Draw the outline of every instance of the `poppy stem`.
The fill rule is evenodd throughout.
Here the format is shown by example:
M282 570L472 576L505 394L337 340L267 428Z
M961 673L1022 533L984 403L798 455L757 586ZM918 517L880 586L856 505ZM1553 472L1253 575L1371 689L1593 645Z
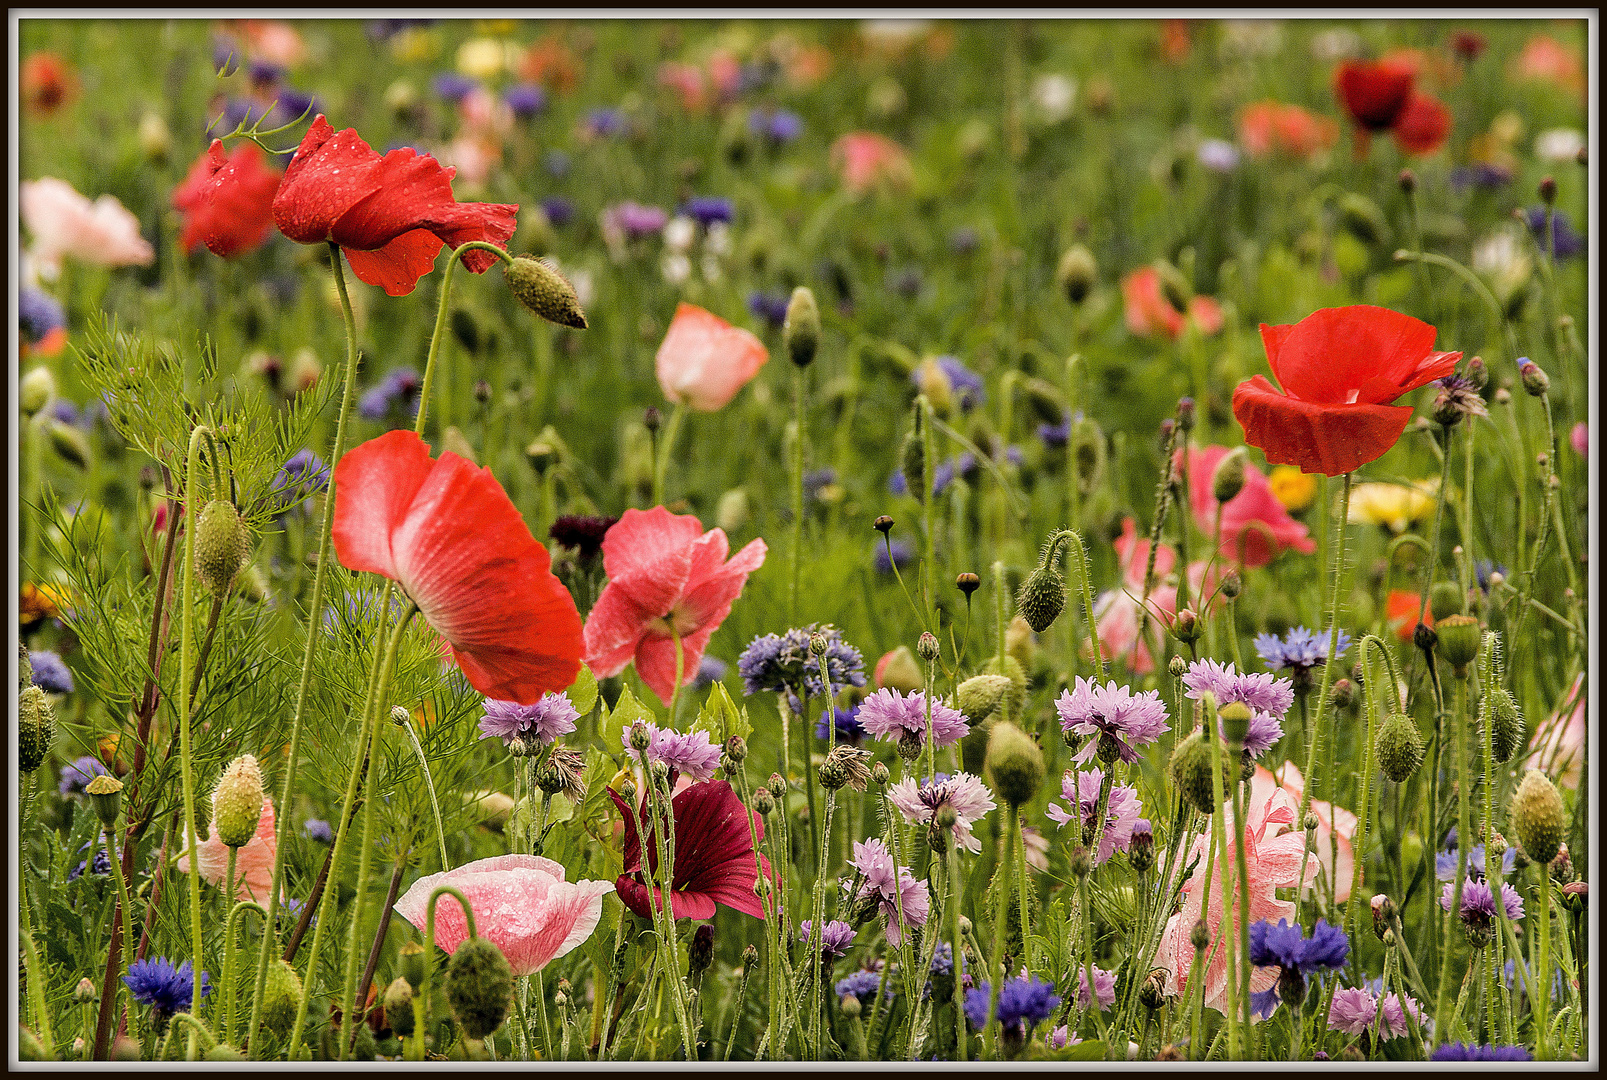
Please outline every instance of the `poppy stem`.
M33 1007L35 1022L40 1040L47 1052L53 1055L55 1049L49 1010L46 1000L45 972L38 955L33 936L30 902L27 895L26 882L27 867L19 865L19 935L21 939L28 996ZM30 774L31 781L35 774Z
M486 241L470 241L453 250L443 274L436 321L432 335L422 380L414 432L422 438L434 374L447 319L454 271L463 255L470 251L486 251L498 257L506 266L512 263L512 256L504 250ZM340 275L337 256L337 281L340 285L343 305L347 303L344 282Z
M289 812L296 776L304 719L311 686L316 645L321 637L309 627L303 658L279 803L281 809L273 861L272 881L267 902L267 922L258 957L252 1008L247 1039L247 1053L253 1057L259 1044L260 1024L268 970L277 942L277 915L293 815ZM348 419L354 398L359 357L354 316L341 267L342 254L337 244L330 243L332 268L341 303L346 332L347 350L343 392L334 441L329 457L329 476L311 597L308 605L309 621L321 617L328 568L332 561L332 528L335 499L334 469L344 452ZM304 994L299 1005L286 1059L295 1061L300 1047L309 994ZM307 983L311 982L315 974L309 968Z
M444 830L438 801L427 758L417 734L410 720L403 720L401 726L407 735L411 746L419 762L420 772L425 784L432 810L438 842L441 861L441 868L443 872L451 869L444 837Z
M428 1021L436 947L435 913L438 900L444 896L450 896L456 900L464 913L468 939L478 938L475 918L472 906L462 892L450 885L442 884L433 889L426 903L426 940L422 957L423 971L415 996L415 1002L422 1002L422 1022L415 1025L415 1036L422 1052ZM341 1014L343 1027L350 1022L351 1012L347 1010Z
M241 915L248 910L253 910L265 917L266 911L261 905L252 900L241 900L232 907L226 921L223 945L224 950L221 997L221 1014L218 1020L218 1035L226 1043L233 1043L236 1015L237 965L236 934ZM231 847L230 852L231 869L237 850ZM233 896L232 890L226 895Z
M1236 921L1243 975L1240 993L1245 1042L1244 1048L1246 1060L1258 1060L1252 1011L1251 986L1253 967L1251 960L1250 923L1251 901L1245 838L1248 812L1248 795L1243 780L1236 780L1232 786L1232 797L1234 820L1235 869L1238 885L1240 907ZM1241 761L1243 754L1243 745L1228 743L1229 763Z
M1222 740L1218 731L1215 710L1211 707L1204 718L1204 737L1210 748L1213 804L1211 819L1212 847L1220 879L1221 916L1218 923L1216 946L1220 948L1225 962L1226 980L1226 995L1223 1002L1226 1025L1228 1057L1236 1060L1239 1056L1237 999L1239 991L1236 951L1231 943L1236 935L1233 924L1248 912L1235 912L1230 879L1229 855L1221 812L1228 797L1223 777L1224 761ZM1208 914L1212 876L1208 869L1202 912ZM1301 880L1303 881L1305 858L1303 854ZM1242 822L1235 821L1234 828L1242 828ZM1245 971L1245 984L1247 988L1249 972Z
M652 506L664 505L664 490L668 464L678 433L679 428L683 422L687 407L683 401L677 403L664 427L655 449L652 479Z
M181 690L179 716L182 795L188 836L189 910L193 967L196 975L193 981L191 1013L199 1013L201 1006L203 951L198 840L192 757L191 712L189 696ZM191 677L195 587L195 528L185 528L182 579L179 687L187 687ZM193 524L198 520L200 511L198 474L201 444L207 428L199 424L190 434L185 478L186 492L186 519ZM193 1031L188 1041L187 1058L195 1059L198 1042Z
M805 462L807 401L807 366L795 366L795 435L792 448L790 473L792 518L789 556L788 625L795 625L798 621L800 574L803 534L804 499L803 494L803 475Z
M134 949L132 937L132 907L120 856L114 847L114 828L108 825L104 830L108 860L111 864L118 891L118 896L123 914L121 921L122 959L120 965L125 976L134 958ZM235 849L230 849L231 861Z

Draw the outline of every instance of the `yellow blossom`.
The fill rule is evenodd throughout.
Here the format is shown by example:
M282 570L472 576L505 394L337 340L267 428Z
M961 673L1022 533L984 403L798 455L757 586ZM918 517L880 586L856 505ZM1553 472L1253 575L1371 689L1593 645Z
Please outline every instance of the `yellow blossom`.
M1291 513L1297 513L1310 506L1316 496L1316 479L1289 465L1278 465L1272 469L1268 477L1269 487L1274 497Z
M475 38L463 43L458 50L456 59L459 71L472 77L483 79L492 78L502 71L506 58L506 51L503 43L489 38Z
M46 618L58 617L64 607L69 607L70 593L60 585L26 582L21 586L19 600L19 625L27 626Z
M1351 491L1348 521L1352 523L1369 524L1387 527L1392 533L1401 534L1433 513L1438 484L1435 480L1421 482L1411 486L1387 483L1364 483L1356 485Z
M391 49L394 57L397 61L405 63L415 63L433 60L440 51L439 35L434 30L419 28L411 28L396 34L391 40Z

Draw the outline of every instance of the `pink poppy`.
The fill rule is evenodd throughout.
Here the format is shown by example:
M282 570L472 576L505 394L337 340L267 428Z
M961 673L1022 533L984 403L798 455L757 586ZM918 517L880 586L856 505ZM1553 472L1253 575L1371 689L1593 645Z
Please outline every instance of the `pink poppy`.
M1358 820L1354 813L1330 802L1313 799L1309 808L1318 820L1313 859L1335 885L1335 903L1344 903L1351 895L1355 865L1353 847ZM1252 782L1252 800L1264 798L1276 787L1290 794L1298 806L1304 792L1304 778L1294 762L1288 761L1274 774L1258 764Z
M1283 550L1292 549L1302 554L1313 554L1315 546L1306 526L1294 520L1272 492L1266 476L1252 463L1246 462L1244 486L1238 494L1222 506L1220 555L1224 560L1250 567L1264 566ZM1218 464L1231 452L1228 447L1214 445L1195 449L1190 453L1190 500L1196 524L1204 535L1211 536L1215 528L1217 502L1214 496L1213 476ZM1182 451L1178 451L1176 460L1181 468Z
M1305 160L1335 143L1338 133L1337 125L1332 119L1312 113L1300 106L1268 100L1247 105L1239 115L1238 126L1239 141L1252 156L1264 156L1274 151L1298 160Z
M1585 90L1585 72L1579 52L1571 50L1549 36L1537 35L1529 40L1520 54L1509 66L1509 75L1518 80L1548 81L1566 89Z
M464 894L473 909L477 933L498 946L516 976L529 976L579 946L594 932L601 918L603 897L615 888L609 882L590 880L566 882L564 867L548 858L522 854L509 854L478 860L451 870L421 877L397 900L394 910L421 932L426 932L428 899L435 888L450 884ZM445 895L435 903L436 944L452 955L467 938L467 923L459 901Z
M913 173L907 153L899 144L884 136L869 132L852 132L839 137L830 148L829 157L847 187L856 194L867 191L884 181L895 187L907 187L913 179Z
M275 810L272 798L265 798L262 812L255 835L238 852L236 859L234 901L249 899L266 904L271 891L273 867L276 851ZM222 889L227 871L229 849L218 837L214 826L209 829L207 838L196 843L196 855L203 880ZM188 839L186 834L185 853L177 860L177 868L182 872L189 872Z
M1169 919L1158 949L1155 964L1168 972L1167 992L1177 996L1187 992L1195 952L1189 938L1194 924L1203 918L1214 942L1205 955L1211 959L1204 974L1204 1004L1219 1011L1226 1011L1226 941L1217 946L1222 932L1237 928L1239 898L1233 857L1217 860L1208 888L1205 879L1207 837L1200 837L1180 865L1187 866L1196 855L1200 857L1193 874L1183 885L1182 909ZM1283 788L1253 789L1244 833L1247 875L1250 887L1249 922L1286 920L1296 922L1296 903L1277 898L1277 889L1296 887L1306 838L1296 821L1298 804ZM1273 967L1256 967L1251 975L1251 992L1263 992L1275 985L1280 971ZM1222 880L1225 865L1233 902L1226 921L1223 917ZM1223 811L1230 849L1235 826L1230 810ZM1308 860L1306 876L1308 883L1317 873L1316 859Z
M678 404L684 402L697 411L715 411L725 406L768 360L768 353L762 342L751 332L734 326L705 309L683 302L678 305L667 333L656 354L655 365L659 384L668 401Z
M441 636L472 685L487 697L529 705L570 685L579 671L582 623L571 595L551 572L549 553L534 537L490 471L448 451L432 461L428 444L411 431L392 431L348 451L335 467L334 550L341 564L352 570L374 572L398 582Z
M1586 734L1586 689L1582 675L1577 678L1558 710L1535 730L1530 739L1529 767L1538 768L1562 786L1576 789L1581 782Z
M703 71L694 64L666 62L660 65L658 72L658 85L674 91L679 96L682 108L694 113L703 111L707 105L707 90Z
M601 541L608 583L584 625L585 662L599 678L615 675L634 659L639 677L666 703L675 690L675 633L682 639L682 686L694 680L704 651L752 572L762 565L768 546L757 537L727 561L728 541L722 528L704 532L695 515L674 515L661 506L644 511L629 508Z
M63 180L48 177L35 181L22 181L19 190L19 209L23 222L34 239L28 253L45 280L54 280L59 274L62 260L66 255L91 265L113 267L151 264L155 250L140 234L139 220L112 195L103 195L92 202Z
M670 899L674 919L706 920L715 917L717 903L756 918L764 918L764 909L755 890L758 878L752 838L765 836L762 819L747 809L726 781L710 781L694 784L672 797L675 847ZM608 792L624 819L623 846L624 870L615 883L623 905L641 917L651 917L648 888L642 877L642 845L637 822L643 811L634 812L611 788ZM658 871L657 847L650 823L646 839L649 872L656 883ZM768 878L772 873L768 859L759 856L762 871ZM654 905L660 904L660 886L654 885Z
M1139 337L1163 337L1175 340L1185 327L1185 315L1177 311L1165 297L1161 288L1159 272L1153 266L1145 266L1127 275L1121 282L1126 323L1130 332ZM1224 324L1222 309L1215 299L1196 295L1189 300L1187 316L1201 333L1209 336L1220 332Z
M1137 675L1155 671L1154 654L1159 651L1161 635L1177 613L1176 553L1170 545L1162 544L1156 552L1155 582L1148 595L1149 636L1142 641L1139 634L1150 543L1147 537L1139 539L1133 518L1125 518L1122 535L1113 541L1123 577L1119 586L1100 595L1095 601L1095 617L1103 656L1112 659L1125 657L1130 670ZM1213 593L1223 571L1218 565L1207 560L1195 560L1189 564L1190 605L1198 610L1200 595ZM1089 642L1085 651L1091 657L1093 644Z

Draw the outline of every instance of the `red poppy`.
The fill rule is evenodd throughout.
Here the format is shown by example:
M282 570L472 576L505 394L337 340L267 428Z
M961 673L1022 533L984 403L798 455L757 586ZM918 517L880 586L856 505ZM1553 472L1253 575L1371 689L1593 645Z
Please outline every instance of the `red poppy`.
M457 202L450 187L455 170L405 147L380 156L350 128L338 133L319 114L296 151L273 203L273 215L281 231L298 243L314 244L331 241L341 246L356 277L395 296L410 294L420 277L430 272L443 243L456 247L475 239L504 247L516 229L517 205ZM464 264L475 273L484 273L497 259L488 252L476 251L466 254Z
M1245 442L1264 450L1269 461L1331 476L1348 473L1382 455L1395 444L1411 415L1411 407L1390 404L1406 393L1453 372L1462 352L1433 352L1436 328L1409 316L1369 304L1318 310L1292 326L1261 325L1261 334L1271 370L1282 386L1281 391L1260 374L1237 386L1233 399L1234 414L1245 431Z
M1404 152L1414 154L1427 154L1439 149L1445 143L1450 131L1452 117L1446 106L1432 96L1414 91L1409 96L1405 106L1397 118L1392 131L1397 142Z
M1274 151L1302 160L1333 144L1337 137L1337 125L1329 118L1314 114L1300 106L1272 101L1263 101L1246 106L1240 115L1238 128L1240 142L1252 155L1262 156Z
M1453 52L1462 60L1470 63L1476 60L1485 50L1488 44L1487 39L1476 31L1464 30L1459 30L1452 35L1451 43Z
M1347 60L1340 64L1335 77L1335 91L1346 110L1359 126L1369 131L1383 131L1391 128L1406 105L1415 77L1415 72L1408 64L1398 61L1374 62Z
M1152 266L1145 266L1127 275L1121 282L1126 324L1130 332L1139 337L1163 336L1175 340L1185 328L1185 315L1172 306L1163 293L1159 272ZM1212 298L1198 295L1188 299L1187 317L1193 320L1198 330L1208 336L1220 332L1225 321L1220 304Z
M550 571L550 556L536 541L492 473L449 451L432 461L428 445L411 431L393 431L352 449L336 464L333 544L340 563L352 570L374 572L399 582L434 629L444 637L471 684L487 697L529 704L572 683L580 668L581 622L572 597Z
M51 116L76 96L78 84L71 68L57 55L47 52L33 53L23 61L19 77L22 101L27 111L38 116Z
M283 174L266 166L264 154L256 144L245 140L226 153L220 140L214 140L208 151L196 160L183 182L172 193L173 206L185 216L181 242L191 254L202 244L221 258L242 254L261 245L274 228L273 202Z
M1420 594L1398 589L1388 593L1386 605L1386 622L1400 640L1407 641L1412 640L1421 609L1423 623L1431 628L1434 621L1432 613L1422 606Z
M707 781L687 787L672 799L675 851L670 900L673 917L702 920L714 918L717 903L757 918L764 918L764 909L754 890L758 879L752 838L765 836L762 819L748 810L726 781ZM652 917L647 886L642 879L641 842L638 838L637 815L612 788L608 792L624 819L623 849L624 871L615 882L617 893L626 907L641 917ZM658 854L654 835L650 827L645 839L650 877L658 873ZM759 857L765 876L772 876L769 860ZM661 887L654 885L654 905L661 904Z

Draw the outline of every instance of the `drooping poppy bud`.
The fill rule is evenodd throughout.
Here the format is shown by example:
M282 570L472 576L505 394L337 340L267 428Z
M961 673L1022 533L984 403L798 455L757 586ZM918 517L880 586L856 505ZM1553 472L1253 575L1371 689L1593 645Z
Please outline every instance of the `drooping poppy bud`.
M1018 807L1030 801L1037 793L1042 784L1045 768L1042 751L1033 739L1013 723L1002 722L994 725L988 744L984 768L995 790L1010 805Z
M500 1027L508 1014L513 978L510 965L500 949L486 937L474 937L461 943L451 957L446 978L446 991L453 1014L469 1038L484 1039Z
M550 260L519 256L505 266L505 279L510 291L526 309L544 320L573 329L588 329L588 324L574 288Z
M1375 748L1381 768L1387 778L1396 783L1403 783L1415 773L1423 761L1424 749L1421 734L1415 722L1408 716L1396 712L1387 717L1375 740Z
M302 992L301 980L292 966L277 956L268 968L264 992L261 1019L262 1026L270 1032L281 1037L288 1033L293 1025Z
M1566 833L1568 820L1560 794L1550 780L1537 769L1530 769L1526 773L1510 805L1511 829L1531 859L1537 862L1548 863L1557 856Z

